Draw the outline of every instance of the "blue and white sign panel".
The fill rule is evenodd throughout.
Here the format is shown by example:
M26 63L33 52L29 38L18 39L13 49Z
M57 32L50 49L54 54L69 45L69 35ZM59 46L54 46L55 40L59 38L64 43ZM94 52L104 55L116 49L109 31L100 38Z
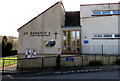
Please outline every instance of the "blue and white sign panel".
M88 40L84 40L84 44L88 44L90 42Z
M67 60L65 61L74 61L74 58L69 57L65 59Z

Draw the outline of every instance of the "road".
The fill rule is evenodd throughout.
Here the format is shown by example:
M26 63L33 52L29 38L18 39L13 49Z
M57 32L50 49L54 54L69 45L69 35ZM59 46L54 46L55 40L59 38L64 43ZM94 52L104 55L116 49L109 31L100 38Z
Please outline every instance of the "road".
M81 73L77 73L65 74L61 74L57 75L59 74L55 75L43 75L35 74L37 73L30 75L29 73L26 77L24 74L20 76L9 75L5 75L8 77L12 79L116 79L120 78L119 74L120 72L120 70L110 70L112 71L107 71L95 72Z

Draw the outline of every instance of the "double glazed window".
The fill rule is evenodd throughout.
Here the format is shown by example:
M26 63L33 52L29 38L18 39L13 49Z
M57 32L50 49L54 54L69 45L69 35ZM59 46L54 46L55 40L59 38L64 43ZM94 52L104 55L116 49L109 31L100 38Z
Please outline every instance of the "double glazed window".
M115 34L116 39L117 38L120 38L120 34Z
M92 38L112 38L112 39L116 38L120 38L120 34L94 34L94 37Z
M120 13L120 11L94 11L93 10L92 15L119 15Z
M120 11L113 11L113 14L120 14Z
M101 15L102 14L101 11L93 11L92 15Z
M111 11L102 11L102 15L107 15L111 14Z
M97 38L102 38L102 34L95 34L94 37Z
M103 35L104 38L108 37L106 38L112 38L112 34L107 34Z
M63 45L64 49L62 50L67 51L80 51L80 31L76 31L78 30L74 31L63 31Z

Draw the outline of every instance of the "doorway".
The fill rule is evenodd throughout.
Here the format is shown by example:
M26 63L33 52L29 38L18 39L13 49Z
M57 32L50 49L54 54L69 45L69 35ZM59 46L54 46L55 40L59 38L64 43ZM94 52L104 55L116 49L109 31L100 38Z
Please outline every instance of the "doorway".
M64 30L63 33L63 45L62 46L63 50L62 48L63 54L72 53L80 53L81 51L81 42L80 35L81 37L80 30Z

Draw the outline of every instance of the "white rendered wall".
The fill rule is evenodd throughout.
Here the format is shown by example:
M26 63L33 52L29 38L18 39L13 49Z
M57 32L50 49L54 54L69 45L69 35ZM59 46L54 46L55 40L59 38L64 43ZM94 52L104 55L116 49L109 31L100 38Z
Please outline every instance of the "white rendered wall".
M61 3L59 3L55 5L44 13L37 17L37 18L30 22L19 30L19 39L18 50L18 54L21 54L26 52L24 51L28 48L35 49L38 54L61 54L61 52L57 49L60 48L61 48L62 33L61 26L62 24L64 27L64 17L65 13L63 7L62 9L63 5L62 7ZM24 35L24 32L50 32L50 36L36 36L32 37L28 35ZM53 47L47 47L44 45L44 41L50 41L51 39L55 39L56 42L56 45ZM54 32L57 32L58 33L57 38L56 40L54 36Z
M81 30L82 34L82 38L81 36L82 42L82 53L85 54L119 54L118 41L118 39L93 39L95 33L96 34L116 34L120 33L118 31L118 23L120 23L120 21L118 21L118 15L108 16L92 16L92 11L98 10L102 11L100 10L118 10L118 4L112 4L110 5L95 5L85 6L81 6L81 10L80 12L81 18L82 32ZM84 44L85 39L86 40L90 42L88 44Z

